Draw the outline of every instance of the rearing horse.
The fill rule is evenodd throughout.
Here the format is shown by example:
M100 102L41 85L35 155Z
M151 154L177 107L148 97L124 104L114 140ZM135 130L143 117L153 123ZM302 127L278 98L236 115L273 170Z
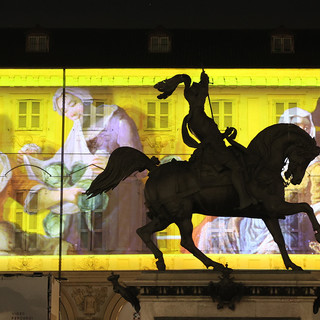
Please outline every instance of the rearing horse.
M150 158L138 150L128 147L117 148L111 155L107 167L92 183L86 193L91 197L114 188L123 180L137 171L149 170L149 177L145 186L145 197L151 221L137 230L138 234L154 255L157 260L156 264L159 270L165 270L165 264L162 253L152 239L152 234L166 228L174 222L178 227L181 235L181 245L201 261L207 268L211 266L219 271L225 269L223 265L210 259L195 246L192 237L193 226L191 220L192 214L197 213L214 216L246 217L263 219L278 246L285 265L287 269L300 270L302 269L292 262L286 250L284 239L278 221L288 215L304 212L308 215L314 231L316 240L320 243L320 226L310 205L306 203L289 203L284 200L284 188L288 183L297 184L301 182L308 164L320 153L320 148L316 146L315 140L299 127L291 124L278 124L266 128L257 135L249 145L246 151L231 147L243 161L247 172L246 183L249 191L259 203L244 209L239 210L239 197L231 181L230 172L227 168L215 171L211 169L207 172L200 170L199 162L202 158L201 153L207 150L198 148L188 161L174 161L161 165L154 158ZM283 177L281 173L287 158L290 163Z

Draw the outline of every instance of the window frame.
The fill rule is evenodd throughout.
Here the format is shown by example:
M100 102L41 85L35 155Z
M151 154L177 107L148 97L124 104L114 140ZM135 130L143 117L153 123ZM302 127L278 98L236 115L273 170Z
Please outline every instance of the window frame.
M17 100L17 104L16 111L17 109L16 124L16 131L39 131L43 130L42 126L43 120L43 100L41 99L19 99ZM36 114L39 118L39 126L37 127L32 127L32 116ZM38 102L39 104L39 113L30 113L31 110L32 112L32 103L34 102ZM20 127L20 116L25 116L26 118L26 127ZM26 103L26 113L20 113L20 103Z
M105 128L104 127L105 124L103 119L103 123L102 127L96 126L95 125L96 121L94 121L98 115L102 117L104 120L107 115L104 109L102 109L104 112L100 114L96 114L97 107L101 105L106 105L106 99L95 99L92 101L93 100L84 101L83 104L83 116L81 117L82 127L83 131L100 131ZM89 122L91 122L89 126L86 125L84 121L84 117L88 117L90 118ZM85 113L85 106L86 104L90 105L90 113ZM95 107L91 106L95 104Z
M104 211L100 208L101 209L97 209L88 211L82 211L80 214L79 237L80 248L87 253L101 253L105 252L104 243L104 231L103 227ZM82 228L82 224L85 219L84 215L90 213L90 215L91 231L88 225ZM96 228L95 224L96 220L95 218L96 214L101 214L101 226L102 227ZM95 236L96 234L100 234L101 238L101 247L96 247L95 244ZM86 245L84 245L83 240L83 235L86 235L86 241L87 241ZM86 222L85 220L85 224L87 224Z
M26 52L31 53L48 53L49 51L49 46L50 38L48 34L42 33L37 34L37 33L26 34ZM32 40L36 40L33 42L32 44ZM40 41L42 40L43 42Z
M149 52L154 53L170 53L172 49L172 45L171 38L169 35L150 35L149 38ZM162 43L163 41L164 39L166 43Z
M15 243L14 250L17 252L27 252L25 253L36 252L42 249L37 247L39 246L38 238L39 232L38 234L39 218L36 213L37 211L30 213L32 214L25 213L24 209L19 201L17 201L15 207L15 211L14 213L15 217L15 221L20 222L19 229L17 226L15 229ZM26 196L31 190L22 189L15 191L16 200L25 198ZM35 247L30 247L31 237L35 238ZM17 237L19 237L20 244L21 245L17 246ZM32 228L29 227L35 222L35 226ZM17 215L21 216L21 219L17 219ZM28 231L24 231L26 226L27 226ZM36 201L38 204L38 197ZM37 193L34 194L37 195ZM20 196L17 195L20 194Z
M238 108L237 107L238 103L236 98L220 97L222 98L216 98L212 100L211 101L212 112L214 120L218 127L220 131L224 131L227 127L237 127L237 112ZM221 103L225 104L226 103L231 103L231 113L226 113L224 112L224 108L220 108ZM219 115L215 112L214 107L214 103L219 103ZM225 124L225 117L227 116L231 116L231 124ZM207 106L206 111L207 115L211 117L211 111L210 109L209 111ZM218 116L218 121L217 118L217 114Z
M173 127L173 113L172 109L173 109L172 105L173 105L172 101L168 100L165 101L161 100L151 99L147 99L145 103L145 110L146 120L144 123L144 131L172 131ZM153 127L149 127L148 125L148 121L149 117L154 117L155 119L155 126ZM166 117L168 125L165 127L161 127L161 117ZM150 113L149 111L149 107L147 106L152 103L156 104L155 105L155 113ZM161 113L161 104L167 104L167 113Z
M278 99L273 99L272 102L272 119L271 123L274 124L280 123L279 122L279 120L284 111L291 108L298 107L301 105L301 101L299 98L295 99L292 99L280 98ZM283 103L284 105L283 111L280 113L277 112L277 104L281 104L279 103ZM290 104L295 104L294 106L290 106Z
M287 34L289 35L272 35L271 40L271 52L275 54L291 54L295 53L294 46L294 37L295 36ZM288 50L286 47L285 41L289 41L289 43ZM279 42L279 47L277 44L277 42ZM277 49L277 45L279 48L280 49Z

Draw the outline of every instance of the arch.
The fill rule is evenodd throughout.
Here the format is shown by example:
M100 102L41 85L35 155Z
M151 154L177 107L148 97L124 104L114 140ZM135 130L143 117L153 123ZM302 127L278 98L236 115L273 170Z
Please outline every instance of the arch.
M122 309L127 302L127 301L117 294L114 294L107 305L104 314L103 319L108 320L118 320L119 316L120 313Z
M60 305L61 320L74 320L76 319L75 316L72 306L66 295L62 292L61 294ZM66 316L67 316L67 318L63 318Z

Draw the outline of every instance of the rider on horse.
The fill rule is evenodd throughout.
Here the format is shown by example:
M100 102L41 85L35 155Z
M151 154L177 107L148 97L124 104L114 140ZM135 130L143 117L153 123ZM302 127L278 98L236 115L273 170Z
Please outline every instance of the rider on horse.
M203 71L201 74L201 79L199 83L193 83L190 87L191 81L190 76L183 74L177 75L170 79L162 81L155 85L155 88L164 93L158 96L159 99L164 99L171 95L180 82L184 82L185 86L184 95L189 104L189 113L184 119L182 129L183 139L186 144L191 147L197 148L197 151L202 150L201 154L201 169L205 166L214 167L218 166L230 169L232 182L239 196L240 204L238 209L243 209L253 204L256 204L256 200L247 192L246 188L243 168L240 163L236 158L233 152L225 145L224 140L229 130L224 134L222 134L214 120L206 115L204 108L205 101L208 95L208 89L209 79L207 74ZM200 140L200 144L190 137L187 128Z
M149 171L149 176L145 186L145 198L150 222L136 230L139 236L154 255L158 271L166 268L162 253L152 239L154 233L165 229L174 222L178 226L181 236L181 245L203 263L207 268L211 267L221 271L226 269L221 263L212 260L197 248L192 238L192 214L197 213L213 216L247 217L263 219L273 238L277 244L287 269L301 270L301 268L292 262L288 254L279 221L289 215L305 212L308 216L314 230L316 240L320 243L320 226L314 214L312 207L306 203L289 203L284 200L284 190L285 186L281 173L285 160L290 159L285 176L294 184L300 184L310 161L319 155L320 149L307 132L293 124L277 124L262 130L249 144L243 158L248 168L248 181L245 180L241 165L237 161L237 156L232 153L231 148L226 147L223 140L225 135L230 144L234 145L234 132L221 134L213 120L206 116L204 109L205 100L208 94L208 76L203 72L201 76L201 81L190 86L192 80L186 75L178 75L171 79L157 84L156 88L163 92L160 98L168 97L181 82L185 82L185 95L190 105L190 113L184 118L183 130L187 131L187 125L200 140L200 144L189 136L188 145L198 145L194 155L189 161L174 161L160 165L139 150L126 146L118 148L111 153L106 169L97 176L85 194L92 197L115 188L119 183L136 172ZM208 176L206 182L213 181L205 186L202 179L205 165L209 167L209 172L214 172L217 162L220 167L228 168L235 188L231 185L230 180L225 184L221 181L225 174L215 174ZM259 207L249 205L255 201L246 190L246 183L255 198L259 199ZM248 205L251 206L244 211L237 210ZM236 189L239 194L240 203L235 195ZM179 178L183 179L183 184L178 182ZM199 171L202 177L198 177Z

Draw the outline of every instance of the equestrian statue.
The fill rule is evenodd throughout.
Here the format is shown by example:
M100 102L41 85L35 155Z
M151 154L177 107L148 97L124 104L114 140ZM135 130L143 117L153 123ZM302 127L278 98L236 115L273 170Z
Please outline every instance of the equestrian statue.
M283 235L278 221L286 216L302 212L307 214L312 225L316 240L320 243L320 226L310 205L306 203L289 203L284 200L284 188L290 183L300 185L308 165L320 152L315 140L301 128L293 124L278 124L270 126L260 132L246 148L234 140L237 132L235 128L227 128L224 133L220 132L213 118L207 116L204 109L205 102L208 96L209 78L203 70L199 82L192 82L188 75L180 74L158 83L154 87L161 92L158 99L165 99L173 93L179 84L184 83L184 95L189 104L190 109L182 124L182 135L184 143L196 149L188 161L172 161L161 165L156 157L150 158L142 152L130 147L121 147L114 150L104 171L98 175L86 192L89 198L115 188L120 182L136 172L149 171L148 178L145 185L145 199L148 210L147 214L151 221L137 230L138 234L157 259L156 263L158 270L166 270L163 254L155 244L152 235L166 228L174 222L178 227L181 235L181 245L203 263L207 268L212 267L216 270L222 271L226 268L220 263L213 261L196 247L192 238L193 227L191 219L193 213L216 216L259 218L263 220L278 246L286 268L294 270L303 270L292 262L287 252ZM285 172L283 172L284 164L289 162ZM231 144L226 147L225 140Z

